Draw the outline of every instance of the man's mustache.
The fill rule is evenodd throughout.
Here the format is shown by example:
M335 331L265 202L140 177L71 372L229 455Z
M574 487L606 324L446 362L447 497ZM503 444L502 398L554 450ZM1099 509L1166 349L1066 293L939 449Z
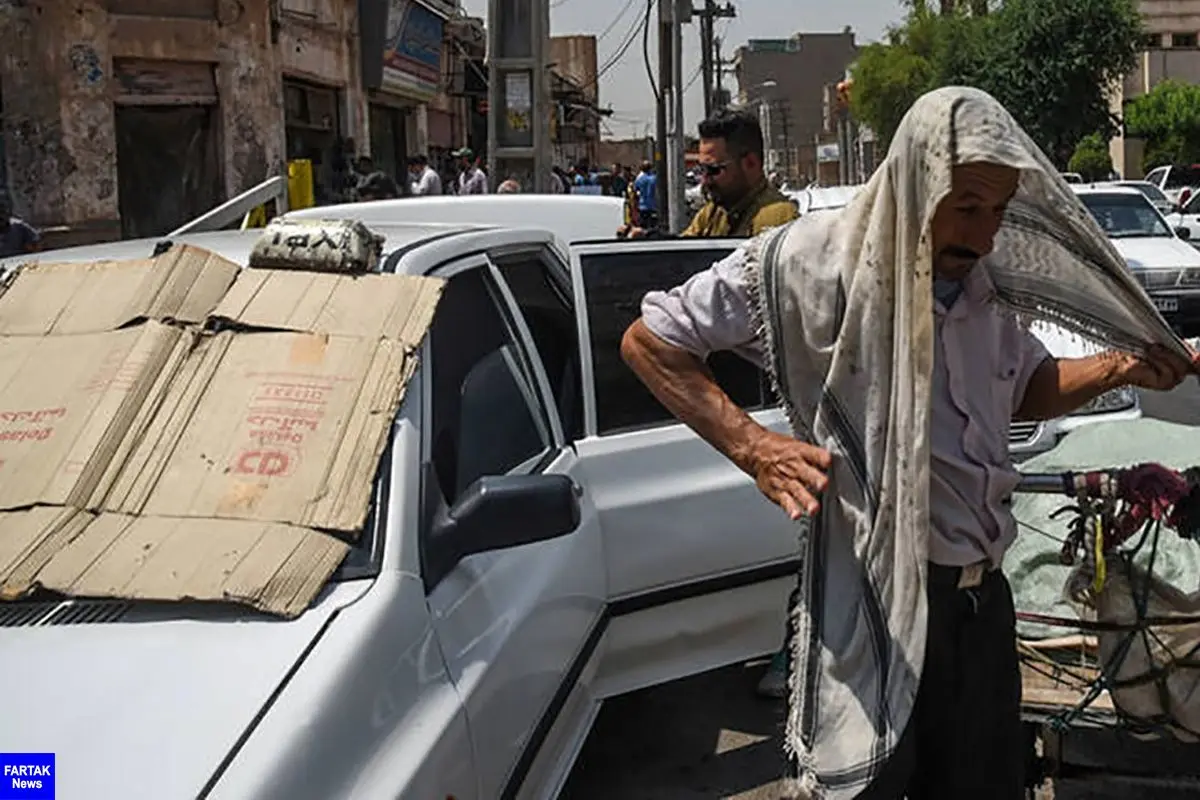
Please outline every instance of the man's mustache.
M982 254L977 253L969 248L957 246L949 246L942 249L940 255L971 260L978 260L982 258Z

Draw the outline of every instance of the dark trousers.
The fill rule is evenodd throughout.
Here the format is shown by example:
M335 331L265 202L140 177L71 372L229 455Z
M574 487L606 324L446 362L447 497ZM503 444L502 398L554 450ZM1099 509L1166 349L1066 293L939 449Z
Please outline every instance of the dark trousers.
M927 592L929 612L925 663L913 712L891 761L859 797L864 800L1019 800L1024 797L1025 737L1020 718L1021 680L1016 644L1015 613L1010 585L1000 571L986 572L979 587L958 588L960 569L930 565Z

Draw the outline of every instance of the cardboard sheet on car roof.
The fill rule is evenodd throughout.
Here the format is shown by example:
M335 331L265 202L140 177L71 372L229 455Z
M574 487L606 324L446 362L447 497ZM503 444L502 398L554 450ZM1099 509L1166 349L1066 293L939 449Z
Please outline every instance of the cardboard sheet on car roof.
M232 600L287 617L302 612L335 570L366 520L376 468L443 286L438 279L388 275L335 275L293 271L243 269L202 249L176 246L154 260L35 265L23 269L0 299L0 596L14 599L39 586L72 595L164 600Z

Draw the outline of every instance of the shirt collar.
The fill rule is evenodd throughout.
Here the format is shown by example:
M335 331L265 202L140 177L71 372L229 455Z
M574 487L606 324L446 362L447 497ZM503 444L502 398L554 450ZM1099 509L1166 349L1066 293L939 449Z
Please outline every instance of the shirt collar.
M963 290L960 296L949 311L935 298L934 309L936 314L956 318L965 316L971 311L989 303L995 294L995 288L985 263L981 261L971 269L963 280Z

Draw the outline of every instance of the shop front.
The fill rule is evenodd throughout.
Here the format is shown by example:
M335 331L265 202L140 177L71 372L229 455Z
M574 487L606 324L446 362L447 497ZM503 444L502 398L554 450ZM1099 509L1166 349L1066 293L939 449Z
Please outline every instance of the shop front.
M341 202L352 198L354 181L350 161L354 154L346 152L348 146L339 133L342 129L339 97L336 89L285 77L284 88L286 155L288 161L303 159L312 162L314 201L319 205Z
M361 41L363 85L371 99L369 110L370 141L375 165L402 179L405 175L407 155L429 152L431 140L430 126L441 126L444 120L421 109L436 97L442 84L443 43L446 21L454 11L454 3L447 0L391 0L375 3L360 0Z

